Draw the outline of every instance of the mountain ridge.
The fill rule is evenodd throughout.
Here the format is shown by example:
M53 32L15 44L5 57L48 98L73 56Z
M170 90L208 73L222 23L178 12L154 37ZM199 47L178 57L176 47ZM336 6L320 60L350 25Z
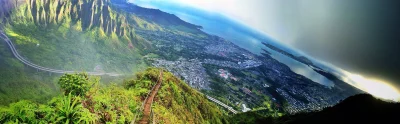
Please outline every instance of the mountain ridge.
M162 10L157 9L147 8L138 6L135 4L127 2L129 1L123 0L111 0L111 4L112 3L125 10L125 11L133 13L139 16L143 17L147 19L147 21L152 21L159 24L170 25L180 25L184 26L188 28L197 30L202 29L202 26L197 25L189 23L185 21L184 21L178 17L176 15L161 11Z
M322 124L320 123L329 124L343 124L366 123L376 124L385 123L390 123L397 122L398 120L397 114L400 110L400 103L382 100L375 97L369 94L359 94L357 95L351 96L343 100L337 104L333 106L322 109L324 110L305 113L299 113L292 115L285 115L279 118L274 118L261 116L257 111L253 112L245 113L236 115L231 118L231 122L236 123L255 123L259 124L263 123L280 124Z

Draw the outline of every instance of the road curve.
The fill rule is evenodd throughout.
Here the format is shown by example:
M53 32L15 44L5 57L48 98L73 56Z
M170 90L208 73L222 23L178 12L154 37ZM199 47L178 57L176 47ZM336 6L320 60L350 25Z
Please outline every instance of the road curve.
M232 112L233 114L237 114L238 112L231 107L225 104L214 98L207 95L206 94L207 99L208 99L214 102L215 103L216 103L225 108Z
M54 69L43 67L30 62L22 57L17 51L14 45L10 39L9 39L7 35L6 36L2 30L0 30L0 38L4 40L7 44L11 50L13 55L20 61L26 65L27 65L33 68L44 71L55 73L63 74L67 73L69 74L78 72L76 71L70 71ZM85 72L89 75L94 75L99 76L103 75L114 76L119 76L122 74L114 73L96 72Z

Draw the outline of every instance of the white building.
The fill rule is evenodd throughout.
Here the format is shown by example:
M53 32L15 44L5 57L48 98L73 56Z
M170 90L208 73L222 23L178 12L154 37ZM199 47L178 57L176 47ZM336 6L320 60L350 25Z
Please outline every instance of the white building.
M242 112L246 112L252 110L249 108L247 108L245 104L242 104Z

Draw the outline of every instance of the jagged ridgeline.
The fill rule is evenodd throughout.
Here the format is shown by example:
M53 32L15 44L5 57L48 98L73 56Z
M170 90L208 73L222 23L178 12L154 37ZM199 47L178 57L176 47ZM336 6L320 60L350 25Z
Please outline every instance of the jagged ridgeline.
M129 38L134 38L133 26L129 25L126 19L127 15L120 12L117 12L111 9L110 2L109 0L26 0L26 5L18 9L18 11L12 18L13 23L17 22L18 23L22 21L27 22L34 22L35 24L47 26L46 25L56 24L71 23L72 25L76 25L83 30L99 28L107 34L112 34L114 33L119 36L125 36Z
M91 71L96 67L101 67L101 71L114 72L131 72L143 69L146 65L141 58L143 55L152 50L151 42L146 40L135 34L135 28L140 28L143 30L162 30L162 27L154 23L150 23L134 14L117 8L108 0L26 0L23 4L11 11L6 20L5 32L13 41L17 45L19 53L33 62L46 67L68 70L78 70Z

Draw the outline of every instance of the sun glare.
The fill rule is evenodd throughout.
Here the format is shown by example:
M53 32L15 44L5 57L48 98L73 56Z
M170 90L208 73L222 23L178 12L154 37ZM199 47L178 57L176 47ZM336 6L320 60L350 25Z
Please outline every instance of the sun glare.
M348 79L354 82L356 87L357 87L379 98L390 100L392 100L398 102L400 101L400 94L396 88L383 81L378 80L374 79L368 79L360 75L348 73L347 75Z

